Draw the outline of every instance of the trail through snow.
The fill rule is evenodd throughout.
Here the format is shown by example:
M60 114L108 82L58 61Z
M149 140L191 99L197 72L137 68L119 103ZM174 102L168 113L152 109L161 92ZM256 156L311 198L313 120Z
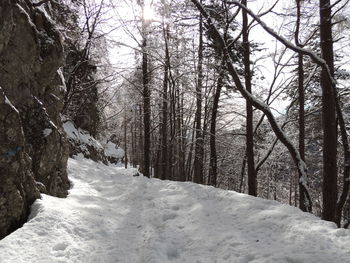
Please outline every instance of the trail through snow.
M264 200L237 193L194 184L164 181L142 177L133 177L135 170L102 165L82 158L69 159L69 175L74 185L67 199L60 199L45 195L34 203L30 220L20 229L0 241L0 263L7 263L117 263L156 263L177 262L200 263L249 263L271 262L303 263L322 262L343 263L350 262L350 230L336 229L334 224L323 221L310 214L300 212L298 209L272 201Z

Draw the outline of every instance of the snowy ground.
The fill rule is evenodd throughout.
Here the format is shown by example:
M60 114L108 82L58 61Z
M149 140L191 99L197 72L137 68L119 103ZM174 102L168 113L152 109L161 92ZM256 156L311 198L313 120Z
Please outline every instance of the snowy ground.
M74 185L67 199L60 199L44 195L42 199L35 202L30 221L22 228L0 241L0 263L69 263L76 262L117 263L162 263L169 262L212 263L279 262L302 263L322 262L343 263L350 262L350 230L336 229L333 224L322 221L312 215L300 212L298 209L274 202L251 197L245 195L190 183L181 183L131 176L135 171L116 167L108 167L85 159L69 160L69 174Z

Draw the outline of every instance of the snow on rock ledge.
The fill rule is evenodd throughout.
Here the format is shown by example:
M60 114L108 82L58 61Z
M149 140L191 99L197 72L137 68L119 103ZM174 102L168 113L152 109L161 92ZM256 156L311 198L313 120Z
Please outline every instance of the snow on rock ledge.
M113 163L117 163L121 161L123 158L125 153L123 149L119 148L116 144L110 141L108 141L104 143L103 142L105 154L107 157L109 162Z
M79 128L76 128L72 121L66 121L63 125L64 130L68 137L70 144L70 156L76 155L80 153L83 154L85 158L91 159L95 161L102 161L103 163L107 163L106 157L104 153L104 148L98 141L85 131Z
M124 151L116 146L113 142L107 141L101 144L99 141L94 138L86 131L80 128L76 128L72 121L66 121L63 125L65 131L69 139L70 145L70 156L76 155L80 153L84 155L85 158L91 159L95 161L101 161L106 164L108 162L113 163L119 163L124 156Z

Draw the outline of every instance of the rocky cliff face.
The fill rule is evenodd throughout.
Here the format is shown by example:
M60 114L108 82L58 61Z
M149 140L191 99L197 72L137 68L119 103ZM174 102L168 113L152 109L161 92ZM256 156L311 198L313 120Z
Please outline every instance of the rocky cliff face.
M69 185L66 168L69 151L59 115L63 106L64 84L59 69L63 61L63 49L60 36L53 23L39 8L33 8L29 0L1 0L0 5L0 143L0 238L19 226L25 219L28 213L30 204L39 196L38 189L49 194L60 197L66 196Z

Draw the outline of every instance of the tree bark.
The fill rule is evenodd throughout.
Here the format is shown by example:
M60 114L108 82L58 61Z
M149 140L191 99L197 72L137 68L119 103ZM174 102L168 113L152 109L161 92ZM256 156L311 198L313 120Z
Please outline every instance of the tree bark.
M337 187L337 133L336 110L336 101L334 85L324 68L322 68L321 77L322 99L322 115L323 137L323 206L322 219L330 221L336 222ZM333 50L332 27L332 22L331 5L330 0L319 0L320 22L320 36L322 57L327 63L331 76L334 77L334 57Z
M150 102L150 88L149 86L150 78L148 70L148 64L147 41L147 28L146 22L144 18L144 3L142 3L142 39L142 60L143 92L142 91L143 99L143 116L144 134L143 153L144 151L143 169L143 173L145 177L150 177L150 154L151 148L150 150L151 145L150 130L151 115Z
M350 198L349 196L350 184L350 152L347 132L345 123L343 115L341 110L340 103L340 99L341 98L337 97L336 105L337 111L338 121L340 129L341 139L342 137L343 149L344 166L343 177L343 187L342 192L339 198L336 209L336 222L339 228L340 226L341 228L341 218L343 209L347 198Z
M128 151L127 146L127 121L126 108L123 110L125 110L124 115L124 144L125 142L124 146L125 150L124 148L124 153L125 169L129 168L128 167L128 160L127 149Z
M199 28L199 36L198 59L198 73L196 89L196 110L195 119L196 125L195 127L196 131L195 144L194 165L194 169L193 182L201 184L203 183L203 137L201 123L202 99L203 74L203 18L201 13L200 17Z
M247 162L248 184L248 194L253 196L257 196L257 178L255 169L254 158L254 147L253 124L253 108L251 103L246 99L246 142ZM249 37L248 18L246 10L242 10L242 14L243 26L242 33L243 41L244 67L245 87L248 92L252 93L251 77L250 60L250 50ZM243 0L242 3L243 5L247 6L247 1Z
M217 86L214 97L213 102L211 118L210 129L210 153L209 176L209 185L216 186L217 184L217 162L216 139L216 125L218 108L219 100L221 92L223 85L224 71L225 59L221 54L221 64L219 68L219 74L217 84Z
M305 111L304 106L305 102L304 85L304 77L303 58L303 54L298 53L298 91L299 99L298 97L299 107L299 117L298 121L299 127L299 150L301 158L305 163ZM296 0L297 8L297 16L295 36L295 43L297 47L302 47L300 43L299 36L300 29L301 11L301 0ZM299 187L299 207L302 211L306 211L305 198L305 194L302 187ZM299 171L299 183L300 185L300 180L302 177L302 173L301 175Z
M163 85L162 112L161 135L161 174L160 178L164 180L165 179L169 179L169 169L168 146L168 133L167 129L168 125L168 89L169 77L170 57L169 53L168 46L169 33L168 28L163 28L163 33L165 44L165 55L164 72Z

